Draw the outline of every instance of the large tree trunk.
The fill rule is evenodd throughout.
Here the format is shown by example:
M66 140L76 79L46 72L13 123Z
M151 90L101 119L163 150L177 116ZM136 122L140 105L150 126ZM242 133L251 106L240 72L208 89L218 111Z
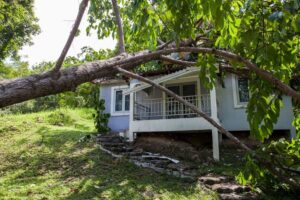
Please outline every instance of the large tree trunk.
M43 74L30 76L16 79L0 81L0 108L3 107L35 98L59 93L76 89L77 86L83 83L92 81L98 78L109 77L114 76L117 72L112 68L118 66L127 69L132 69L141 64L154 60L159 60L162 55L167 55L174 52L182 52L205 53L213 54L221 56L225 59L238 61L244 64L249 71L257 74L258 76L274 85L282 93L292 97L296 102L300 104L300 93L296 91L276 78L270 73L257 67L249 61L244 59L237 55L226 51L209 48L185 47L180 47L178 48L170 48L151 52L147 50L131 54L124 54L102 61L97 61L65 69L60 71L60 75L58 79L53 77L53 73L49 72Z

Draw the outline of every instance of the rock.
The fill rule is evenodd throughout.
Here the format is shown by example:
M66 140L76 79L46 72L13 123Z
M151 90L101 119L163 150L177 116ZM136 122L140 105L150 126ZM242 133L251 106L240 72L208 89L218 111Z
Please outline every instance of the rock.
M216 184L212 185L211 189L219 193L230 193L234 192L235 187L233 186L231 185L233 184L218 183L220 184Z
M154 193L151 191L146 191L141 194L145 197L152 198L154 197Z
M257 200L259 199L257 195L254 193L252 193L248 192L250 193L238 194L234 193L226 194L220 194L219 196L221 200Z
M218 183L220 184L216 184L212 185L211 189L219 193L230 193L232 192L237 193L239 194L244 192L248 192L250 191L250 187L246 186L242 186L234 183Z
M212 185L226 182L227 180L227 178L223 176L203 176L199 178L199 181L203 183L208 185Z
M173 163L171 163L167 165L167 168L173 170L177 170L178 167L177 164Z

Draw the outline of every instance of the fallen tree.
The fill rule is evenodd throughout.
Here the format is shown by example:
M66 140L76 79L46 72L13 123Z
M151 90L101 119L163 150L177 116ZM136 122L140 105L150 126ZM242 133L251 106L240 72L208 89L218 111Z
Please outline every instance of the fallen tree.
M259 68L251 62L233 53L227 51L214 49L215 48L189 47L180 47L176 48L168 48L152 52L147 50L129 54L124 53L122 54L107 60L88 63L79 66L75 66L67 69L60 70L60 76L57 80L51 71L45 73L16 79L0 81L0 108L3 107L35 98L53 94L57 94L63 92L75 90L77 86L83 83L92 81L98 78L116 75L117 71L113 67L120 67L129 70L133 69L140 65L150 61L163 59L162 55L168 55L175 52L187 52L218 55L227 60L239 62L243 64L249 71L254 73L262 79L267 81L275 87L282 93L292 97L294 101L300 104L300 93L291 88L288 84L284 83L267 71Z
M155 60L162 60L181 65L198 65L197 63L183 60L175 60L167 56L173 53L190 53L217 56L229 62L239 63L243 67L239 67L239 73L250 73L269 83L281 93L290 96L298 104L300 104L300 93L296 91L270 71L266 69L261 68L249 59L228 50L213 48L215 47L205 47L197 44L198 40L204 39L205 41L208 39L201 36L179 42L174 42L170 41L162 44L153 51L149 50L144 50L133 53L125 53L124 34L119 8L116 0L112 0L112 5L115 15L115 21L117 25L119 40L119 55L109 59L100 61L96 61L73 67L61 70L61 65L73 40L82 16L88 2L87 0L83 0L79 12L76 22L64 49L53 71L16 79L0 81L0 108L31 99L58 93L75 90L77 86L83 83L92 81L96 79L116 76L119 72L128 76L148 83L153 86L158 88L165 92L190 108L204 118L221 132L238 144L249 153L253 151L215 121L200 110L194 105L186 101L165 88L127 70L133 70L140 65ZM263 158L256 156L259 162L265 166L275 175L289 184L300 190L300 186L295 181L282 176L274 168L271 163L266 163ZM226 68L227 72L235 73L235 68Z

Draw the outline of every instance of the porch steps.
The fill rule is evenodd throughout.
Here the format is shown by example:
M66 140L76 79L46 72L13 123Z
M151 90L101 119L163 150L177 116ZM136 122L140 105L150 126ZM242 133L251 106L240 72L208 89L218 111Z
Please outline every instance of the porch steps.
M228 177L210 174L201 177L197 180L199 180L199 182L203 184L210 189L218 193L220 199L225 200L255 200L259 199L256 193L252 192L250 187L248 186L243 186L236 183L233 179Z
M135 148L121 137L117 135L98 135L96 140L102 150L117 158L126 157L131 162L140 167L148 168L160 173L164 173L178 177L190 179L194 181L195 180L200 184L218 193L220 199L225 200L255 200L259 199L257 195L253 192L249 186L243 186L236 183L233 178L211 174L204 176L199 176L197 169L197 167L189 163L185 163L175 159L157 154L152 153L143 151L143 149Z

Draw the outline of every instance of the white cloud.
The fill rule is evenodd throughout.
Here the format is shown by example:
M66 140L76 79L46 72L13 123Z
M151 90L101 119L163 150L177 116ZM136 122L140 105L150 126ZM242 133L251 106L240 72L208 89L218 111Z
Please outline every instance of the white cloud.
M35 11L36 15L39 19L39 24L41 28L41 33L33 38L33 46L26 46L21 50L20 54L24 56L24 59L29 61L30 65L32 65L42 61L53 61L57 59L68 37L75 20L80 2L80 0L35 0ZM77 55L82 47L89 46L97 50L104 48L114 48L117 42L110 38L102 40L99 40L95 33L90 36L86 36L85 29L88 25L87 18L87 9L80 26L81 34L77 38L76 36L69 51L67 55Z

